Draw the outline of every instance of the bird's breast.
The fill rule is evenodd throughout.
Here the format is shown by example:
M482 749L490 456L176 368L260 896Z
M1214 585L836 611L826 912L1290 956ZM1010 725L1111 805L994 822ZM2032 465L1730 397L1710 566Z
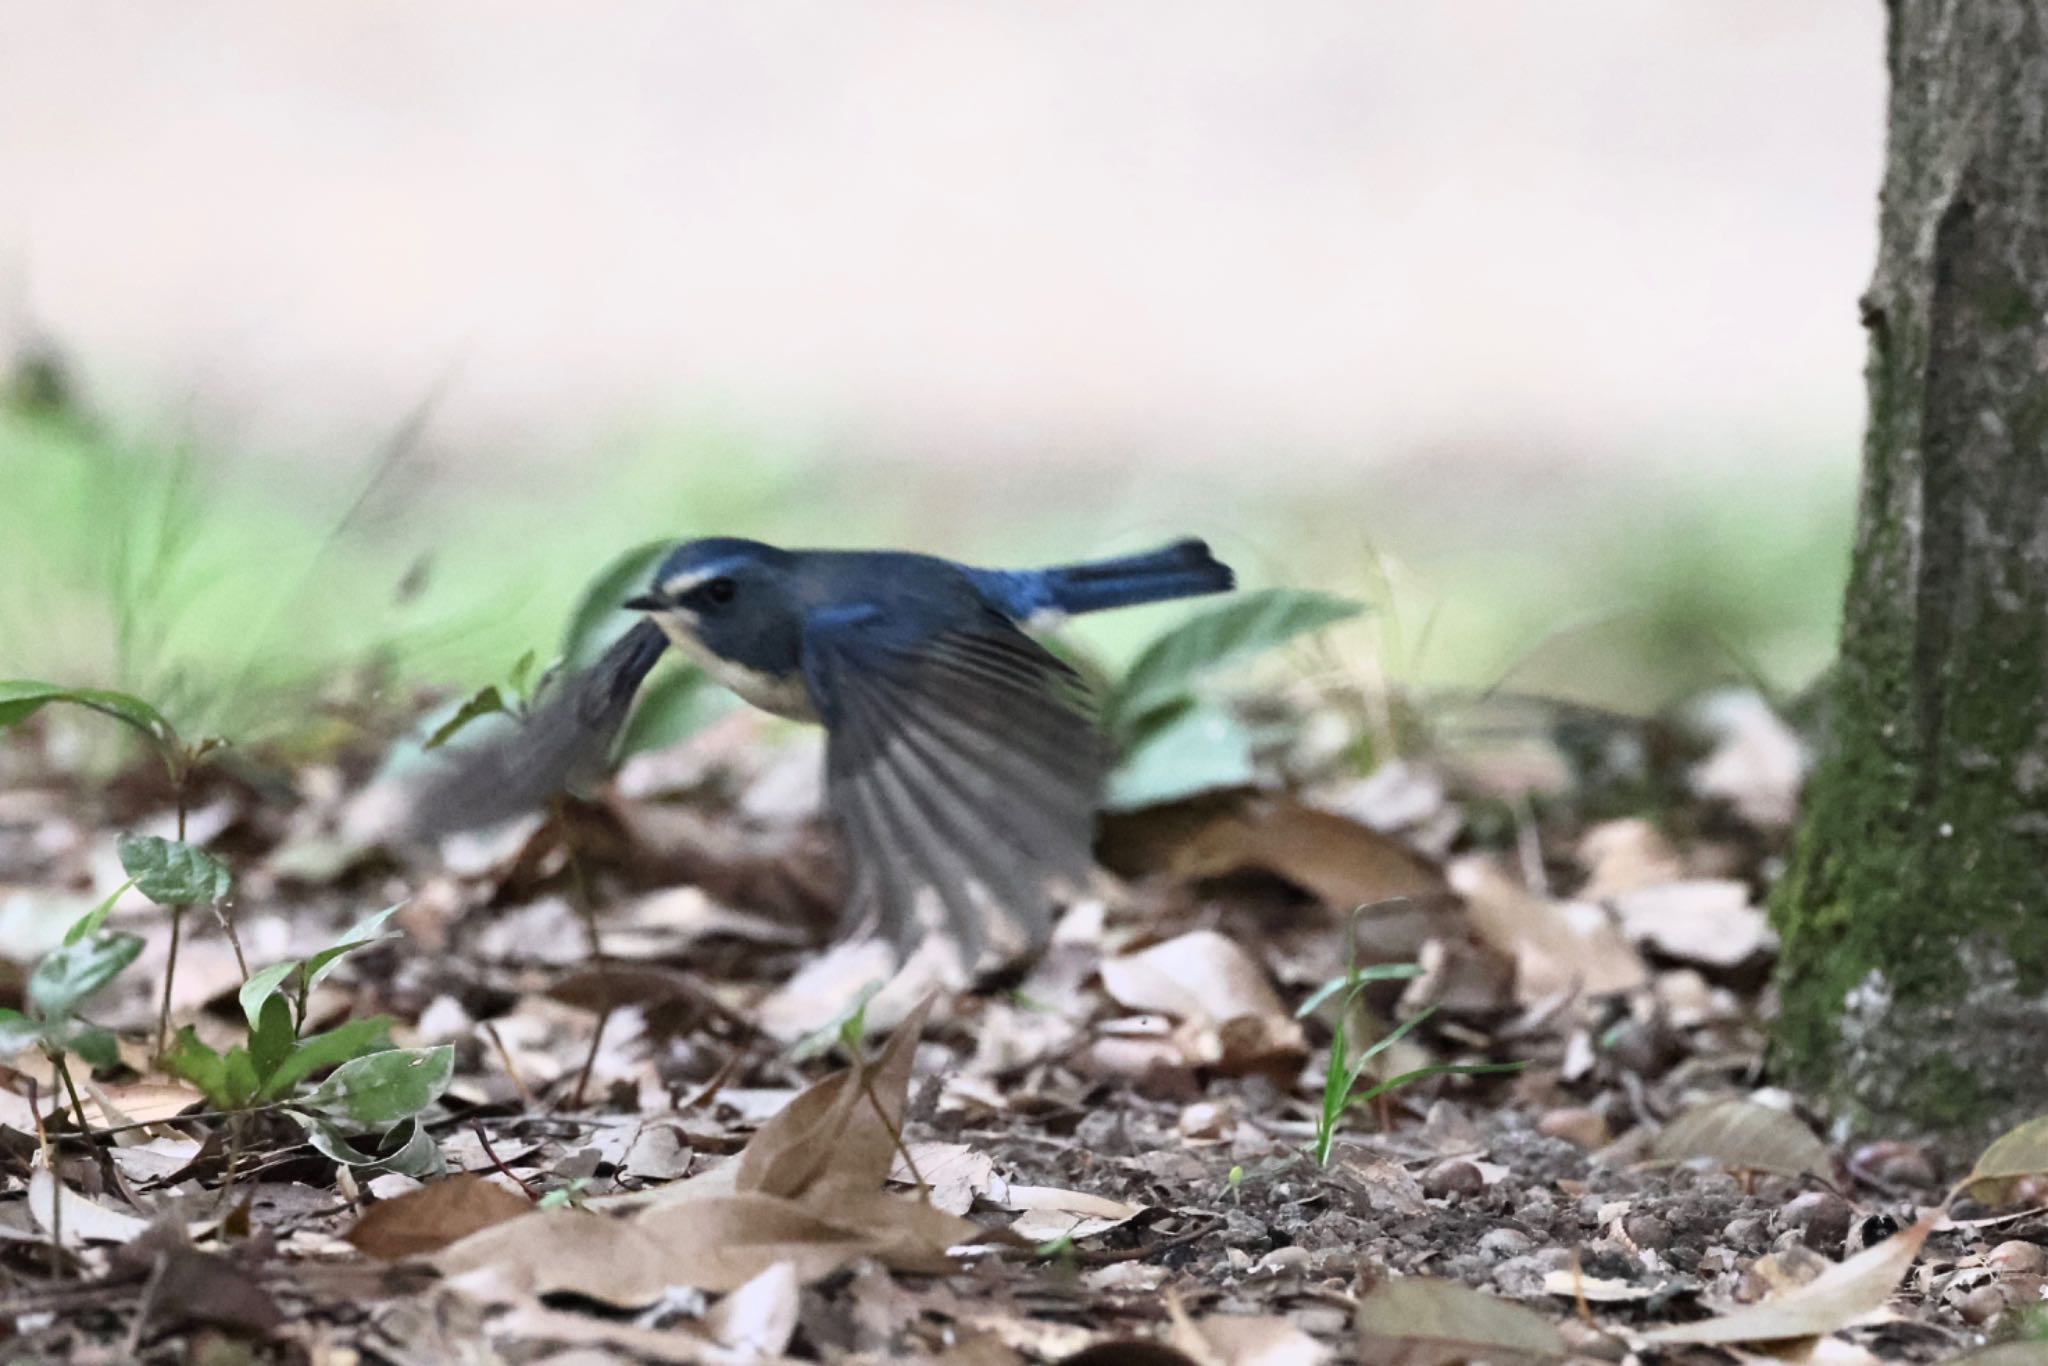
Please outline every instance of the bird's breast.
M716 654L690 631L671 621L657 617L659 624L680 651L703 669L714 682L729 689L751 705L780 716L801 721L818 721L800 673L778 674L756 669Z

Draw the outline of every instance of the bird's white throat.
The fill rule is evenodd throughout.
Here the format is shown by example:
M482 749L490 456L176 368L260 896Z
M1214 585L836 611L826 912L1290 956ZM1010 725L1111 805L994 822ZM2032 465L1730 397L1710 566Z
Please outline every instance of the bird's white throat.
M800 674L784 678L737 663L711 652L693 632L694 620L683 612L663 612L654 614L657 624L683 654L699 665L711 679L759 709L794 720L814 721L818 720Z

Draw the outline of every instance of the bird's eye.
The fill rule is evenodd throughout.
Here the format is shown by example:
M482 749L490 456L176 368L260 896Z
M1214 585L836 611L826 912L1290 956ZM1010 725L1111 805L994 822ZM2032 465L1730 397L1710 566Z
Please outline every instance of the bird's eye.
M704 595L709 602L716 605L723 605L731 602L736 595L736 587L732 579L725 577L718 577L710 580L704 585Z

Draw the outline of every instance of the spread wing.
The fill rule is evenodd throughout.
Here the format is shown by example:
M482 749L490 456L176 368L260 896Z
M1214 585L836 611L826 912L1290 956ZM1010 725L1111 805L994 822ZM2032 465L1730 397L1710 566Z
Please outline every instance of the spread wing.
M826 797L840 830L852 877L844 924L849 931L879 930L907 953L929 930L950 929L970 970L991 945L1010 956L1048 936L1055 887L1063 881L1079 886L1090 868L1094 811L1108 757L1080 677L1049 652L993 612L968 628L912 639L877 612L823 612L806 625L803 644L805 682L815 709L828 728Z

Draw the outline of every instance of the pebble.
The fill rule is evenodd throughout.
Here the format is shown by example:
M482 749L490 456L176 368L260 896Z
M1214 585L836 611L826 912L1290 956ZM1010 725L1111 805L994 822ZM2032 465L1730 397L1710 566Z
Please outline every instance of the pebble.
M1986 1256L1986 1263L2002 1275L2031 1275L2048 1273L2048 1251L2036 1244L2022 1240L2008 1240L1992 1248Z
M1628 1347L1624 1340L1576 1318L1567 1318L1558 1324L1558 1333L1570 1357L1599 1360L1622 1361L1627 1357Z
M1476 1194L1485 1186L1483 1175L1474 1163L1461 1157L1441 1161L1429 1168L1422 1177L1422 1189L1426 1197L1437 1199L1448 1199Z
M1876 1181L1896 1186L1923 1188L1936 1186L1938 1179L1931 1160L1918 1145L1897 1141L1880 1141L1866 1144L1855 1149L1848 1162L1852 1171L1866 1173Z
M1753 1214L1743 1214L1740 1219L1730 1219L1728 1228L1720 1230L1720 1240L1739 1251L1753 1251L1767 1242L1772 1235L1772 1230Z
M1289 1246L1275 1249L1261 1257L1253 1269L1255 1274L1278 1276L1306 1272L1311 1268L1312 1259L1308 1250L1299 1246Z
M1489 1231L1480 1238L1476 1248L1482 1256L1492 1260L1501 1260L1522 1255L1534 1245L1533 1239L1519 1230L1506 1227L1498 1227Z
M1672 1231L1669 1222L1657 1215L1645 1212L1629 1214L1622 1222L1623 1230L1636 1245L1647 1250L1663 1251L1671 1241Z
M1956 1306L1958 1314L1967 1322L1975 1326L1984 1326L2000 1316L2006 1307L2006 1296L1996 1285L1987 1284L1978 1286L1967 1292Z
M1547 1137L1563 1140L1584 1151L1591 1151L1605 1146L1612 1140L1607 1120L1596 1111L1581 1107L1565 1107L1546 1112L1537 1123L1538 1131Z
M1774 1221L1777 1231L1797 1230L1807 1246L1819 1252L1832 1253L1841 1249L1847 1237L1853 1212L1845 1200L1829 1191L1810 1191L1795 1198L1780 1209Z

